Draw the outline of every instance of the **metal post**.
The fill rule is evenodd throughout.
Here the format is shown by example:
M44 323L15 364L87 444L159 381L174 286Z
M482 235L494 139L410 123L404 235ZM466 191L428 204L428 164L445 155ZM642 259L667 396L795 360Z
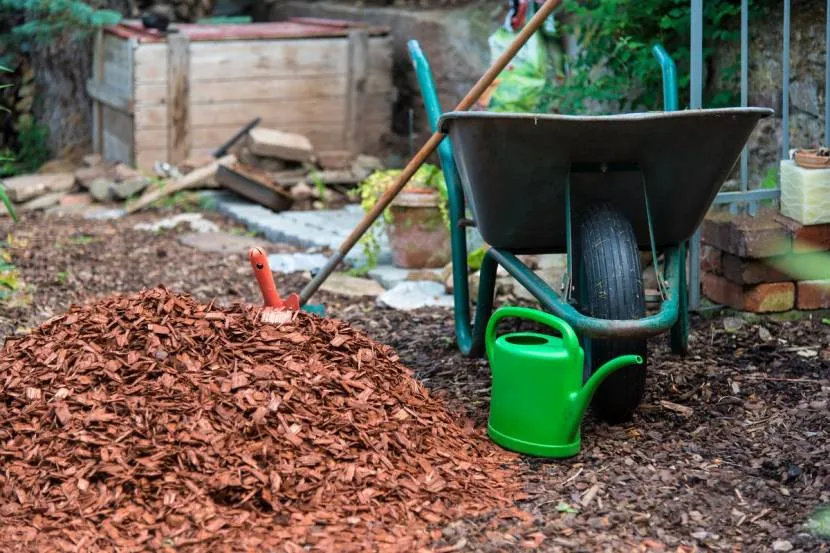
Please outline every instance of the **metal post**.
M700 109L702 105L702 82L703 62L702 58L703 0L691 0L690 80L690 109ZM689 254L690 258L690 269L689 308L694 311L699 307L700 299L700 232L698 228L690 242Z
M789 92L790 70L790 0L784 0L783 37L783 64L782 91L783 95L782 108L782 146L781 159L787 159L789 148Z
M747 107L748 103L748 4L748 0L741 0L741 54L740 58L741 70L741 88L740 92L741 98L741 107ZM741 191L745 193L748 189L748 147L746 144L741 152L740 171Z
M828 92L830 92L830 0L828 0L826 8L826 28L825 73L825 146L830 146L830 103L828 103Z

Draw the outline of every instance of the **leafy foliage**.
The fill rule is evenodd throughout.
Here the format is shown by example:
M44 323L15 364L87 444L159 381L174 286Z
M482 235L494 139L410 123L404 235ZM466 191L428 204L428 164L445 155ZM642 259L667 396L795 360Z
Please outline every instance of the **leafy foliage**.
M5 187L0 180L0 199L8 212L16 223L17 219L17 215L11 202L6 192ZM7 156L0 155L0 163L5 164L14 160ZM5 106L0 106L0 111L8 113L11 111ZM6 72L10 72L10 70L4 66L0 66L0 71ZM0 88L5 88L12 85L9 84L0 85Z
M31 40L40 41L53 39L57 36L77 38L90 33L95 29L99 27L118 23L122 17L120 13L110 10L98 10L79 0L0 0L0 13L24 13L27 19L24 23L13 28L10 34L10 38L20 41L27 41Z
M634 3L624 0L565 0L563 8L571 14L568 21L561 23L561 30L577 38L579 49L576 59L570 61L569 74L564 83L553 91L555 110L566 113L613 113L646 109L661 109L662 79L658 64L651 51L652 44L660 42L677 64L680 108L688 104L691 8L689 0L644 0ZM711 60L714 49L739 39L739 26L730 23L740 14L740 3L727 0L708 0L702 4L705 42L703 48L704 66ZM718 107L735 103L735 91L716 91L703 99L707 107ZM737 59L725 72L736 74L739 66Z

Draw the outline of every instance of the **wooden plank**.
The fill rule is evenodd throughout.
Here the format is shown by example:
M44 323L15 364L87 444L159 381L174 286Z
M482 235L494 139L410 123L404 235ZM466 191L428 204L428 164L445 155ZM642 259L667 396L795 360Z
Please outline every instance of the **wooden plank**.
M138 45L136 37L131 37L127 42L126 46L127 50L127 62L128 76L127 80L129 91L129 97L134 100L135 86L134 55ZM129 142L130 154L128 164L132 166L135 162L135 132L134 119L131 115L129 123Z
M251 102L236 102L201 104L191 104L189 110L191 133L196 129L217 126L241 126L257 117L273 121L277 128L298 123L320 123L345 122L346 99L342 97L322 99L298 100L282 103L276 103L270 100ZM166 105L139 108L134 113L136 129L167 128L168 115ZM360 120L388 120L392 108L385 95L377 96L367 96L367 107ZM339 139L343 139L343 134L339 134Z
M103 123L102 136L102 154L105 159L119 161L125 163L132 163L132 135L133 131L132 124L132 118L128 115L124 113L113 109L108 106L102 106L102 119Z
M189 78L190 59L189 54L189 42L187 36L182 33L170 34L168 41L168 91L167 128L169 133L168 138L168 159L170 163L177 164L187 159L190 148L189 141L190 132L189 125L190 121Z
M361 119L364 114L366 103L366 94L365 90L368 71L368 55L369 45L367 32L363 29L350 31L348 41L349 63L346 96L346 121L344 141L344 146L355 155L361 154L363 145L360 131Z
M93 79L89 79L86 84L86 90L89 96L98 103L105 105L113 109L129 114L133 113L133 103L130 98L122 96L121 91L104 82Z
M309 39L304 40L252 41L239 41L191 43L191 66L190 79L193 84L204 81L300 77L320 75L342 75L348 62L347 40L343 39ZM167 77L166 44L148 44L141 46L136 53L135 65L138 84L164 83ZM369 55L368 60L370 73L389 74L391 79L392 63L391 42L386 38L374 38L369 40Z
M316 151L334 147L343 149L342 139L344 124L331 122L325 123L315 123L299 122L289 125L279 125L272 121L263 120L259 125L264 128L273 128L289 132L302 134L308 137ZM192 132L191 150L206 149L214 149L223 143L237 132L245 123L237 125L229 125L205 127L197 132ZM167 133L165 129L158 129L141 129L136 132L136 146L139 151L146 151L156 149L167 149ZM360 131L367 137L376 136L391 130L389 124L385 121L378 120L374 121L365 121Z
M298 99L327 98L343 95L343 91L347 88L347 75L316 75L299 78L292 77L215 81L190 88L190 99L194 104L218 102L267 100L282 101ZM139 106L165 103L167 94L166 84L158 83L153 84L141 83L136 86L135 103ZM365 89L367 94L388 95L390 106L394 93L394 89L390 78L377 74L370 74L367 79Z
M132 97L131 76L130 51L130 44L128 40L124 40L111 35L105 34L103 41L103 76L101 80L108 85L121 92L122 97Z
M93 99L92 106L93 115L92 130L93 152L98 153L103 153L103 126L102 107L99 101ZM103 30L99 28L96 32L94 44L93 57L92 78L97 82L101 82L103 77Z

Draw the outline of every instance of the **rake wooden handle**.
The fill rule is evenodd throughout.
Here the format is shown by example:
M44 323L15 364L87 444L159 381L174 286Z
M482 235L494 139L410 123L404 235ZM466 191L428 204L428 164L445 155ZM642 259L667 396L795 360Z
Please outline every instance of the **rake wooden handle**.
M403 170L396 180L394 185L385 192L374 206L364 217L342 244L336 253L331 256L323 268L306 286L300 294L301 304L305 304L311 296L342 261L351 249L403 188L426 160L435 150L445 136L439 129L430 138ZM563 0L547 0L528 22L505 51L478 81L456 107L454 111L466 111L475 103L518 52Z

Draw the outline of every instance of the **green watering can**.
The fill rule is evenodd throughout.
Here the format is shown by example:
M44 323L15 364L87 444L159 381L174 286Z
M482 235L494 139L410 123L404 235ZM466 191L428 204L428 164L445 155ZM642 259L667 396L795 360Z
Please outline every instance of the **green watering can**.
M583 415L599 385L614 371L629 365L642 363L643 359L636 355L626 355L611 360L601 366L583 386L583 366L584 352L572 327L562 320L550 314L532 309L517 307L502 307L494 313L487 326L485 344L492 374L491 400L488 427L488 434L494 442L507 449L539 457L570 457L579 453L581 444L580 432ZM505 334L495 338L496 325L506 317L524 318L542 323L558 331L561 337L531 332L520 332Z

